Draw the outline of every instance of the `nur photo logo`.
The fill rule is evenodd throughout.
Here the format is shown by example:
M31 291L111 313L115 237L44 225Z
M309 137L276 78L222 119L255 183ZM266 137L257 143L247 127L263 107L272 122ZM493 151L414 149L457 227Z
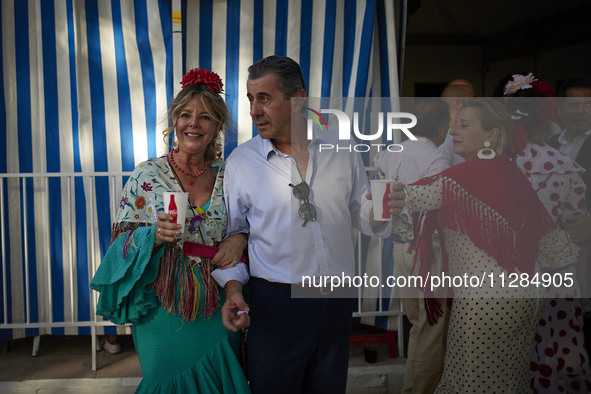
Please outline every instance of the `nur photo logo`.
M417 119L415 115L405 112L378 112L378 130L374 133L364 133L360 131L359 122L360 117L358 112L353 112L353 119L352 123L348 114L343 111L334 109L321 109L318 111L308 107L304 108L308 111L304 114L308 118L307 127L307 139L312 141L313 137L314 120L321 130L328 130L328 124L322 113L335 115L338 121L338 139L342 141L351 141L352 131L357 139L363 141L370 141L383 140L382 136L385 130L387 143L355 144L344 145L324 144L319 144L319 151L328 150L334 150L338 151L343 150L359 152L367 152L373 147L377 148L378 153L382 150L387 150L391 152L399 152L403 150L402 145L393 143L394 139L394 130L401 130L410 140L418 140L409 130L417 124ZM402 122L405 120L409 120L409 122Z

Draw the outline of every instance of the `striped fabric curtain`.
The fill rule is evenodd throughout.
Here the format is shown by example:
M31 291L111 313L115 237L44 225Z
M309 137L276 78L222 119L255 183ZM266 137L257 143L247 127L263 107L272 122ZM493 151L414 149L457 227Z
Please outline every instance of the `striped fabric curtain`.
M0 138L6 151L0 157L0 173L66 173L131 171L140 162L169 151L160 133L166 126L166 111L169 100L180 88L179 81L173 81L173 32L171 0L1 0L0 81L4 93L0 98ZM184 0L181 4L182 20L182 53L175 53L174 58L182 60L183 73L195 67L209 68L221 75L224 82L226 102L237 125L237 138L227 141L224 156L257 133L250 119L246 93L247 68L257 60L272 54L289 56L300 63L311 97L389 97L398 95L394 3L386 0ZM94 273L92 261L99 262L109 245L111 221L116 208L107 202L120 195L125 178L112 183L105 178L77 178L71 186L58 178L50 178L47 187L40 181L3 179L4 264L6 273L0 272L0 284L7 282L0 293L0 323L82 321L94 320L89 281ZM41 334L90 334L89 328L69 328L0 330L0 341ZM115 328L105 328L105 333L115 333Z
M131 171L139 162L168 151L160 133L164 126L168 99L172 94L172 28L170 3L165 0L86 0L3 0L1 4L1 43L0 82L4 93L0 98L0 137L6 150L0 156L0 173L15 173ZM109 246L112 208L108 203L112 193L120 195L122 184L110 185L105 178L77 178L71 186L73 198L69 200L68 185L57 178L50 178L48 190L41 181L4 180L5 248L7 287L0 297L8 296L8 311L3 310L4 298L0 301L0 322L7 315L6 323L91 320L89 281L93 274L90 262L93 256L97 262ZM48 333L59 334L90 334L89 328L69 328L0 330L0 340ZM51 311L46 303L50 289L52 297ZM27 221L23 222L23 209L27 209ZM29 263L28 274L25 268L25 254ZM51 274L51 284L46 283L47 274ZM24 243L25 227L29 241Z
M226 142L225 156L239 144L251 138L257 133L250 118L246 92L247 68L256 61L270 55L288 56L300 64L309 93L309 97L383 97L398 96L394 2L389 0L247 0L226 1L222 0L189 0L182 3L182 11L184 72L196 67L212 69L220 75L225 84L226 102L238 128L238 140Z

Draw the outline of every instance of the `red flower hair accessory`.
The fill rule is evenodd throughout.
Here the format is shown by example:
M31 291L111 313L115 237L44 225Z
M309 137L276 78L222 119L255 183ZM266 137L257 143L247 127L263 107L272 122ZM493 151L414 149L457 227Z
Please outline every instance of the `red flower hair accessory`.
M528 140L528 134L524 131L523 127L519 125L515 125L512 132L512 140L508 147L508 149L512 154L514 156L521 152L525 149L527 140Z
M559 110L559 105L557 99L554 97L547 97L537 110L536 112L540 119L547 122L559 118L560 115Z
M213 91L217 93L221 93L223 86L222 81L218 74L207 69L196 68L193 69L183 76L183 79L180 83L183 89L194 84L203 83L209 88Z
M537 80L531 83L532 87L547 97L553 97L554 95L554 89L547 83L543 81L537 81Z

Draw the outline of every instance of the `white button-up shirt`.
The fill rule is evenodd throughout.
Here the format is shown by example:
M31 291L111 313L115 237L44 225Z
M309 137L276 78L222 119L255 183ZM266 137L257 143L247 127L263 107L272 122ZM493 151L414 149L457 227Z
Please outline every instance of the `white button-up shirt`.
M406 184L413 183L425 177L436 175L449 167L449 162L447 158L437 147L432 141L425 137L417 137L417 141L411 140L402 141L403 151L394 153L396 152L383 151L374 157L374 165L384 172L386 179L393 179L394 175L398 175L401 181Z
M302 202L294 197L290 183L297 185L302 181L294 159L275 148L271 141L257 136L236 148L227 160L224 184L224 191L228 215L228 233L250 233L248 244L251 276L279 283L301 283L304 276L355 274L355 261L352 228L358 228L364 234L388 237L391 229L390 221L381 226L376 234L368 221L372 202L366 199L369 188L365 167L360 154L346 149L319 151L320 143L346 147L356 142L337 140L338 133L332 130L321 132L316 131L315 136L308 147L309 157L306 180L311 189L310 200L317 212L317 220L308 222L304 228L298 210ZM244 266L241 262L235 267L225 270L215 270L215 278L221 286L231 279L246 282Z
M575 161L578 154L582 146L585 141L591 134L591 129L584 133L574 138L572 142L568 142L566 138L566 129L561 132L558 138L558 142L560 143L560 147L559 151L565 154Z

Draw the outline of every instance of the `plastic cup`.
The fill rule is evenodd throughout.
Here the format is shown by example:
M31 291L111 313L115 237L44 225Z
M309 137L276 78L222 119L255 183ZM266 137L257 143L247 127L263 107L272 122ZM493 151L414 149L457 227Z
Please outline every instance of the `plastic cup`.
M394 180L390 180L380 179L378 180L370 180L371 184L372 201L373 203L374 220L379 221L387 221L391 220L391 217L387 203L389 194L390 194L392 185L398 183Z
M176 223L183 225L180 230L182 235L183 231L184 233L186 215L187 211L188 204L188 200L189 192L163 192L164 211L171 215L175 216L171 209L171 196L174 195L174 199L177 209L176 215L177 217Z

